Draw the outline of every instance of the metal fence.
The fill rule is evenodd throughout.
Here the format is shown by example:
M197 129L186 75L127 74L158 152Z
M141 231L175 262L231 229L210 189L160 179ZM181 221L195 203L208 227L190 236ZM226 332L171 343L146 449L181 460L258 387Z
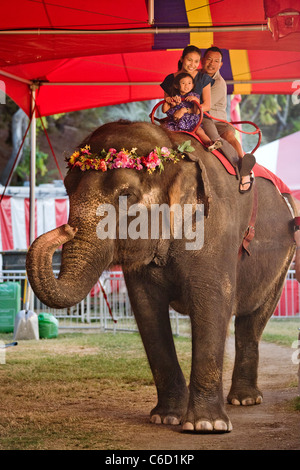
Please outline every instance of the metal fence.
M108 271L103 273L97 284L93 288L87 297L79 303L73 307L64 309L52 309L41 303L35 296L34 303L34 309L36 313L46 312L51 313L59 320L59 328L63 330L87 330L96 329L118 331L138 331L129 299L122 271ZM273 316L275 318L288 318L300 316L300 286L295 277L295 271L291 269L288 273L281 297ZM182 315L170 308L170 318L173 334L182 336L190 335L190 322L188 317ZM21 283L21 297L23 300L25 277L25 270L4 270L0 272L0 282L9 281L17 281ZM53 274L59 274L55 270Z

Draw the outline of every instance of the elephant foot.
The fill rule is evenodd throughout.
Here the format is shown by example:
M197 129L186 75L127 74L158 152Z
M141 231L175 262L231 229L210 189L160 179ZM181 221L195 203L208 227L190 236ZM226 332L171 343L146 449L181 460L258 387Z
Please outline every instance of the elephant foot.
M199 420L194 423L187 421L183 424L182 429L183 433L184 432L206 433L204 434L212 433L223 433L232 431L233 427L229 419L225 421L221 419L219 419L212 421L204 419L203 420Z
M155 424L178 425L182 423L183 419L186 414L188 399L188 392L186 388L180 397L180 398L174 400L174 396L172 399L167 399L159 401L156 407L151 411L150 416L150 422Z
M207 433L205 434L214 433L223 433L232 431L233 428L228 416L227 415L223 406L221 403L209 404L202 403L201 407L194 406L193 409L190 409L187 414L184 422L182 428L182 432Z
M242 405L243 406L251 406L255 405L260 404L262 403L263 399L262 393L256 388L251 389L253 390L246 389L248 390L236 390L232 389L229 394L227 398L228 403L232 405L238 406Z

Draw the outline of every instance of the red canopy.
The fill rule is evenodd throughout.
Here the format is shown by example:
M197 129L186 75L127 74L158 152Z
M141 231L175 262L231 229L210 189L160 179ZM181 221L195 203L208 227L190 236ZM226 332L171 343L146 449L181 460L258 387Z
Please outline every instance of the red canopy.
M213 0L156 0L152 1L138 0L112 0L108 2L96 0L16 0L1 4L0 31L0 78L7 94L28 114L30 113L30 87L33 82L37 85L37 103L42 115L141 100L161 98L162 94L159 84L168 73L176 70L181 51L187 44L193 44L202 49L215 45L221 48L224 54L224 64L221 71L228 84L228 93L242 94L257 93L294 93L300 74L299 0L253 0L247 3L236 0L217 1Z

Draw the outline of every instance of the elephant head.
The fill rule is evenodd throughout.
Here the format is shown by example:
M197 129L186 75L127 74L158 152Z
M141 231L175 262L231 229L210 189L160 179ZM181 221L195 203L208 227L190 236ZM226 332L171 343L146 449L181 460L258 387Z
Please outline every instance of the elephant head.
M128 168L119 168L103 172L94 170L82 171L77 167L70 169L64 181L70 203L70 211L68 223L38 237L29 249L26 265L29 281L38 298L47 305L54 308L62 308L74 305L83 299L100 277L101 273L114 262L132 268L152 262L163 263L169 248L170 240L157 237L145 237L134 239L122 236L121 217L124 206L120 207L120 201L127 204L127 209L136 203L148 208L154 204L181 204L196 197L201 198L201 191L193 183L200 168L191 163L183 172L183 162L171 163L166 163L164 172L155 171L151 174L145 169L140 171ZM157 126L144 123L117 122L105 125L100 128L81 144L81 148L88 145L91 152L95 153L112 148L118 150L136 148L139 155L148 155L156 146L171 148L177 147L166 132ZM56 280L52 270L52 257L55 250L63 244L60 274ZM110 207L117 222L110 227L105 227L104 221L107 221ZM113 230L113 236L103 237L98 234L106 230ZM202 197L204 198L204 187Z

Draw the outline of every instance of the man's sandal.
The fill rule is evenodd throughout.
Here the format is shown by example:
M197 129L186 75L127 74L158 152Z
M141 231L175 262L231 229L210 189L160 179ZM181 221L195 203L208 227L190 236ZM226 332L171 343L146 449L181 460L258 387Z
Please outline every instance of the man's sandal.
M243 194L250 191L252 187L254 179L254 176L252 171L251 171L256 162L254 155L250 154L245 154L243 158L241 160L241 165L239 173L241 178L240 183L239 191ZM249 181L242 183L242 177L248 176L247 175L251 176L250 177L250 181ZM243 189L243 187L247 185L249 185L248 189Z
M211 145L207 147L207 150L211 152L221 147L222 147L222 141L218 139L219 140L217 140Z
M240 183L239 192L242 194L249 192L251 189L254 181L254 177L253 174L250 174L250 181L244 182L243 184L240 180ZM244 185L245 186L248 185L250 186L246 189L243 189Z

